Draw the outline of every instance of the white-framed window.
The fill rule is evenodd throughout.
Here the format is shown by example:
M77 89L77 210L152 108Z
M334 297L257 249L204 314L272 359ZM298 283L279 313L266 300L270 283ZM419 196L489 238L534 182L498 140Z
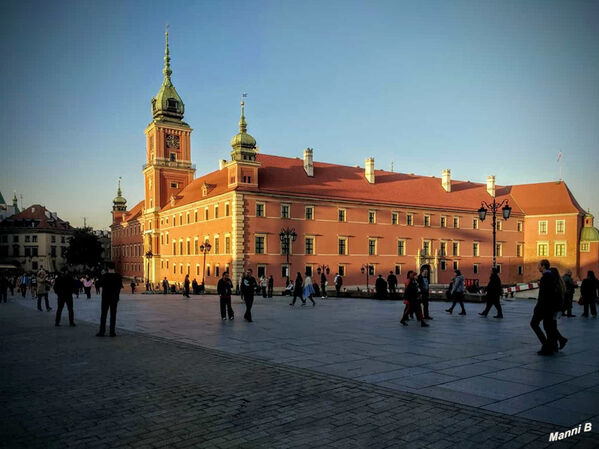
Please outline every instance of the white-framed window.
M395 275L401 275L402 271L401 266L401 264L395 264L395 268L394 271Z
M445 241L441 241L440 244L439 252L439 256L443 256L441 257L447 256L447 242Z
M219 207L218 205L214 205L214 219L219 218Z
M454 216L453 219L453 227L457 229L458 228L460 227L460 217Z
M496 245L496 256L498 257L502 257L503 255L503 243L501 242L497 242Z
M541 257L545 257L549 256L549 246L548 242L544 242L538 241L537 244L537 256Z
M281 218L285 219L289 219L290 217L290 205L288 204L281 204Z
M473 229L479 229L479 219L477 218L473 218Z
M186 215L186 224L189 224L190 222L190 212L187 212Z
M314 206L305 206L305 219L308 220L314 220Z
M196 264L196 276L199 276L200 274L200 265L198 264Z
M518 275L523 275L523 267L522 265L518 265Z
M564 241L556 241L554 245L554 253L555 257L565 257L567 254L567 243Z
M402 239L398 239L397 244L397 252L398 256L405 256L406 254L406 240Z
M375 238L369 238L368 241L368 254L371 255L377 255L377 239Z
M411 213L407 213L406 216L406 225L409 226L413 226L414 224L413 214Z
M501 274L502 272L502 265L500 264L496 264L496 267L498 271L498 274Z
M540 220L538 223L538 234L545 235L543 234L547 234L548 224L547 220Z
M225 234L225 254L231 254L231 236L227 234Z
M432 241L430 240L423 240L422 251L422 255L427 256L431 254L432 250Z
M516 250L517 248L517 257L523 257L524 255L524 244L522 243L517 243Z
M264 217L265 215L265 203L263 202L256 202L256 217Z
M453 270L458 270L459 268L459 262L454 260L453 263Z
M455 241L453 242L452 243L452 255L455 256L459 256L460 254L460 243Z
M376 222L376 211L374 210L369 210L368 213L368 223L373 224L377 223Z
M340 276L344 277L346 274L346 266L342 264L340 265L338 265L338 271L337 271Z
M441 260L440 263L440 269L441 271L445 271L446 269L446 262L445 260Z
M474 257L478 257L479 255L479 250L480 246L479 242L473 242L473 255Z
M445 216L441 216L440 219L440 227L442 228L446 228L447 226L447 217Z
M209 218L209 208L207 207L205 207L204 212L204 219L206 222Z
M473 274L478 274L479 272L479 264L475 263L474 265L473 263Z
M347 237L338 237L338 254L341 255L347 255L348 253L348 241Z
M266 252L266 236L263 234L256 234L255 237L255 254L265 254Z
M502 220L499 220L499 218L496 222L496 229L497 231L501 231L502 229Z
M315 244L314 246L315 238L312 236L306 236L305 239L305 254L307 255L311 255L315 254Z
M346 209L340 209L342 208L338 209L338 221L341 222L345 222L346 220Z
M523 232L523 223L522 221L518 221L517 224L517 231L519 232Z
M566 223L564 219L559 219L561 220L556 220L556 234L565 234L565 227Z
M226 217L230 216L230 204L229 202L225 202L225 215Z
M399 213L397 212L392 212L391 217L391 224L393 225L397 225L399 222Z
M430 227L431 225L431 219L430 215L424 215L424 226L426 227Z
M312 276L313 269L311 264L307 264L306 266L305 264L305 275L308 276Z
M220 254L220 239L219 235L215 235L214 237L213 252L214 255Z
M588 242L581 242L580 245L580 251L583 252L590 252L590 243Z

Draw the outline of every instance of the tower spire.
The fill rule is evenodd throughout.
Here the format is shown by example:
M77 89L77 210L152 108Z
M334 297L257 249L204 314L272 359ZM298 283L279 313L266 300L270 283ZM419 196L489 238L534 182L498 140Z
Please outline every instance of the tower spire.
M240 119L239 126L240 133L246 133L247 131L247 124L245 119L244 110L245 105L244 98L248 97L247 96L247 92L242 94L241 109L241 115Z
M164 66L163 73L165 77L165 82L171 83L171 81L170 77L172 73L172 71L170 65L170 56L168 38L168 24L166 24L165 39L165 47Z

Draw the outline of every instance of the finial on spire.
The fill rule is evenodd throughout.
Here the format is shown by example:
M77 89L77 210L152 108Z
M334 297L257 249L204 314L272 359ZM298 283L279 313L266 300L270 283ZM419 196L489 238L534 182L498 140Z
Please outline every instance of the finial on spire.
M247 131L247 124L245 119L244 110L245 105L244 98L248 97L247 96L247 92L242 94L241 109L241 116L239 124L240 129L239 127L241 133L246 133Z
M172 73L172 71L170 67L170 57L168 39L168 23L166 24L165 41L165 54L164 58L165 66L164 64L163 74L165 75L165 79L169 79L167 80L170 81L170 76Z
M121 184L120 186L121 180L121 176L120 178L119 176L118 181L117 196L121 196L122 195L121 192Z

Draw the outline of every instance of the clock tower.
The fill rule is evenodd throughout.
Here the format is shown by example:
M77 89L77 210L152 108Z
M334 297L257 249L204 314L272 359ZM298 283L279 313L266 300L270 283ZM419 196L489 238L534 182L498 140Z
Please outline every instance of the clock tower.
M146 163L143 168L145 187L145 196L143 220L144 238L144 252L150 262L147 275L151 282L156 281L157 269L160 265L160 260L158 241L158 212L167 204L184 188L194 179L195 168L191 162L191 154L190 137L192 130L188 124L183 121L184 105L171 80L171 71L167 28L165 35L166 40L163 72L164 76L162 85L156 96L151 100L152 110L152 120L145 130L146 140Z

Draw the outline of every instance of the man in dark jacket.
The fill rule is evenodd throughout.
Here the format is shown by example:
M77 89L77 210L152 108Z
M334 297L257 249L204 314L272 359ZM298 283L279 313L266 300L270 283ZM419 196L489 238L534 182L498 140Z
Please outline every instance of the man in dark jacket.
M552 355L557 348L558 341L557 330L554 323L554 315L559 309L558 301L559 303L557 284L558 281L550 270L550 263L547 259L543 259L539 263L538 269L542 274L539 284L539 290L537 303L534 309L533 316L530 323L531 327L537 336L542 345L539 355ZM539 325L542 320L545 333L541 330ZM566 339L559 344L564 347Z
M188 273L185 277L184 282L184 294L183 292L184 298L189 299L190 297L190 284L189 275Z
M61 316L65 303L66 303L68 309L70 326L75 326L74 320L73 299L73 290L74 280L68 271L65 268L62 273L56 278L54 285L54 289L57 296L57 301L58 305L56 315L55 326L60 326Z
M497 310L497 314L494 318L503 318L501 305L500 303L500 299L502 291L501 285L501 281L498 275L498 270L496 267L492 267L489 282L486 289L486 307L483 312L479 314L485 318L493 305Z
M420 273L417 278L417 282L420 290L421 296L421 303L422 303L424 319L431 320L432 318L429 313L429 296L430 286L429 273L426 268L422 268Z
M229 274L226 270L222 276L217 285L217 292L220 297L220 306L221 318L224 322L227 318L227 311L228 313L229 320L234 320L234 313L231 304L231 298L233 285L229 278Z
M396 294L396 291L398 282L397 278L394 273L391 270L387 278L387 282L389 290L390 295L392 296Z
M115 330L117 306L119 300L120 290L123 288L121 275L115 272L115 266L114 262L108 262L107 264L108 272L102 275L101 281L102 289L101 315L100 324L100 329L96 336L105 336L106 320L109 308L110 310L110 336L112 337L116 336Z
M379 274L375 282L375 289L376 297L380 299L384 299L386 297L387 291L387 282L381 277L383 276Z
M574 292L577 287L572 278L572 274L571 270L566 270L566 272L562 279L564 283L565 289L564 306L562 312L562 316L575 317L572 313L573 300Z
M253 322L252 321L251 309L253 304L255 291L256 291L257 284L256 279L252 276L253 270L248 268L241 280L241 290L246 306L246 311L244 315L244 319L249 322Z

